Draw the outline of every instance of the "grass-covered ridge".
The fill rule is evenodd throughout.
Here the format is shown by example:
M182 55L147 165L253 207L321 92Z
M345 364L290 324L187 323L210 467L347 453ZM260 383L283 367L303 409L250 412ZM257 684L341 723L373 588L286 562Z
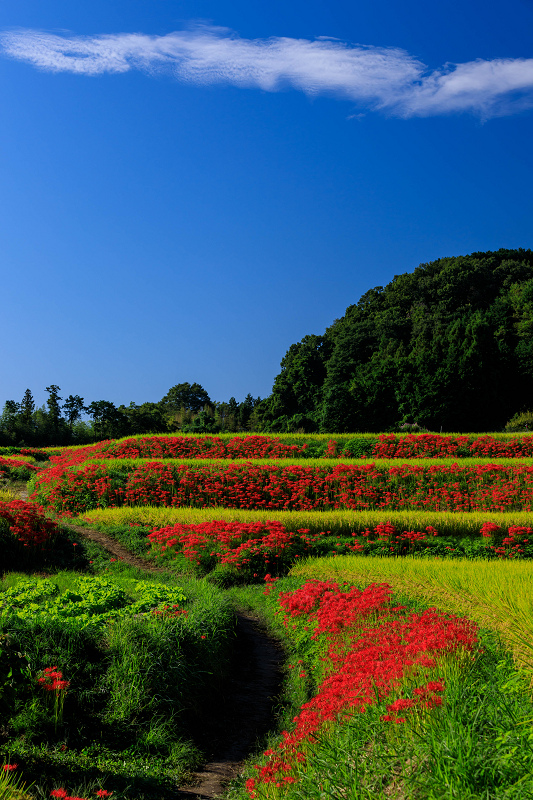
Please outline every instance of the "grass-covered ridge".
M463 798L470 800L525 800L533 791L533 756L530 744L531 699L528 675L518 671L493 634L463 620L428 608L405 593L393 595L389 606L382 603L389 589L383 585L368 587L368 581L343 583L336 577L313 580L302 577L282 580L255 594L249 589L234 590L242 602L261 609L285 641L291 656L287 666L285 708L280 721L281 734L271 736L262 755L252 760L228 796L233 800L283 800L337 798L364 800Z

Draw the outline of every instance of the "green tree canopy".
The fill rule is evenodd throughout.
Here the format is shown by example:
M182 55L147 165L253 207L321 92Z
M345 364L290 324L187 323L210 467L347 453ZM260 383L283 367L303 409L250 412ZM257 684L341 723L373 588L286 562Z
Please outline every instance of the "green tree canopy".
M304 415L323 432L387 430L401 422L414 422L434 430L499 430L514 413L531 404L533 382L533 254L532 250L499 250L443 259L419 266L414 272L397 275L387 286L371 289L321 336L306 336L300 343L291 346L283 360L271 394L261 405L261 419L265 430L294 425L298 415Z
M181 383L170 388L166 395L161 399L160 404L166 413L176 413L184 409L197 413L207 405L213 406L208 394L204 388L197 383Z

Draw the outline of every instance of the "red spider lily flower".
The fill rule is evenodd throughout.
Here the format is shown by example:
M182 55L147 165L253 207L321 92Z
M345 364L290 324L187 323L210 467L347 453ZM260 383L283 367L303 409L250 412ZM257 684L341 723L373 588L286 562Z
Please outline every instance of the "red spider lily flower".
M3 766L3 770L7 772L10 771L17 769L18 765L19 764L6 764Z

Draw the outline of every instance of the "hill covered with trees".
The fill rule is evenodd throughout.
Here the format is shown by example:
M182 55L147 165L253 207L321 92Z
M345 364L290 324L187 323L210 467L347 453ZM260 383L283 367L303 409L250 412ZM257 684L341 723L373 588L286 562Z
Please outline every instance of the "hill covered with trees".
M309 335L290 347L283 359L270 396L260 403L255 414L260 428L267 431L313 430L322 432L383 431L403 423L414 423L432 430L459 431L501 430L512 415L533 405L533 251L500 249L496 252L477 252L467 256L443 258L421 265L412 272L398 275L386 286L369 290L321 335Z

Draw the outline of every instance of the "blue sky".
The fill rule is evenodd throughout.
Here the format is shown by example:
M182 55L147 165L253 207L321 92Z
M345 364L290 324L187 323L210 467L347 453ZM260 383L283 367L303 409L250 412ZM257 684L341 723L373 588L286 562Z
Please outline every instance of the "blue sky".
M158 401L175 383L199 381L214 400L268 395L286 349L307 334L321 333L368 289L436 258L504 247L532 247L533 1L428 3L419 1L307 2L201 2L170 0L46 0L4 0L0 9L0 88L3 96L0 135L0 239L2 243L2 346L0 358L0 404L31 389L38 404L45 402L45 387L55 382L67 394L119 403Z

